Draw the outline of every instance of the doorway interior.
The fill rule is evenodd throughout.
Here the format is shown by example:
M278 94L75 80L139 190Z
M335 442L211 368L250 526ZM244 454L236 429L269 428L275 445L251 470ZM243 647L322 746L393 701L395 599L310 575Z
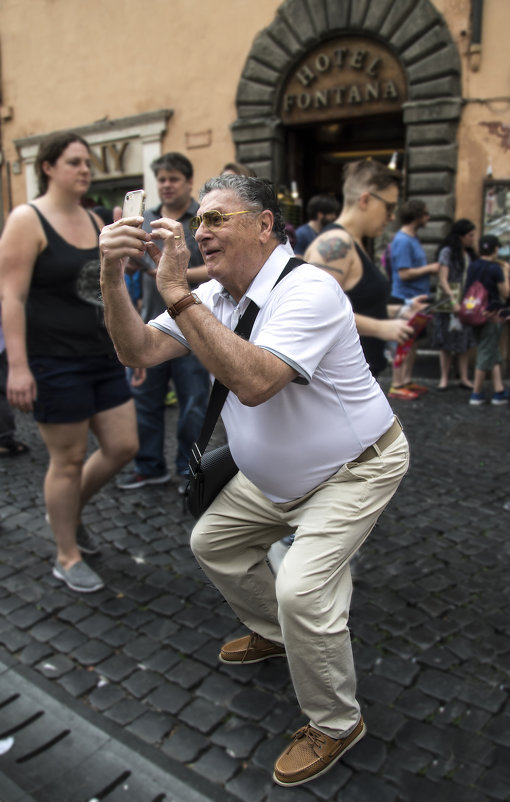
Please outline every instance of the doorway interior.
M340 120L323 124L318 123L286 128L285 148L286 160L284 173L287 187L297 186L303 211L309 198L317 194L331 194L341 202L342 173L345 163L358 159L375 158L389 164L395 152L397 156L397 169L405 171L405 128L401 113L369 117L359 117Z

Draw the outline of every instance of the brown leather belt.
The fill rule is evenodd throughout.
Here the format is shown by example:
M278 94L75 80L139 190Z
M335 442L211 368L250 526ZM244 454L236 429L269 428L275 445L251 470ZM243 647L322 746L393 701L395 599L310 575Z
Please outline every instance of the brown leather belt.
M396 417L393 423L389 429L378 439L374 445L367 447L354 462L365 462L370 460L377 456L386 449L389 445L395 441L402 431L402 426Z

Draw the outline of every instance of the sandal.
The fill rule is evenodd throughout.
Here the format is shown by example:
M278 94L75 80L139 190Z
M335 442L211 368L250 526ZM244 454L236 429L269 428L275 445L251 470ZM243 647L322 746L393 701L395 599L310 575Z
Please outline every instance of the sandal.
M1 444L0 445L0 457L13 457L21 455L28 452L30 450L27 445L19 441L13 439Z

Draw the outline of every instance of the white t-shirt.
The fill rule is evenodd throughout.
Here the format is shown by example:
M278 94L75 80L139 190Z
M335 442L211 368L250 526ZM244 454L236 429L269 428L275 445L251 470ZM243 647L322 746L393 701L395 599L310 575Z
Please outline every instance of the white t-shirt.
M369 370L360 345L350 302L336 281L323 270L308 264L298 266L271 290L288 260L288 254L282 246L277 246L261 269L238 305L215 279L200 285L196 291L202 301L224 325L233 329L251 299L260 307L250 338L252 343L271 352L293 367L300 375L269 400L255 407L244 406L231 391L221 412L232 454L240 470L272 501L281 502L299 498L330 477L345 463L354 460L391 426L394 415L383 392ZM177 323L165 312L149 323L188 346Z

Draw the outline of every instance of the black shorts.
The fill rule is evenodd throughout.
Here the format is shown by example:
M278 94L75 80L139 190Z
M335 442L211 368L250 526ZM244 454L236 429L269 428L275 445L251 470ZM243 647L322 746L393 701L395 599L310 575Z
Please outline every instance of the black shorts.
M95 356L91 357L31 357L30 366L37 384L37 397L34 403L34 419L41 423L68 423L79 422L89 419L98 413L123 404L131 398L131 392L126 376L125 369L115 356Z

